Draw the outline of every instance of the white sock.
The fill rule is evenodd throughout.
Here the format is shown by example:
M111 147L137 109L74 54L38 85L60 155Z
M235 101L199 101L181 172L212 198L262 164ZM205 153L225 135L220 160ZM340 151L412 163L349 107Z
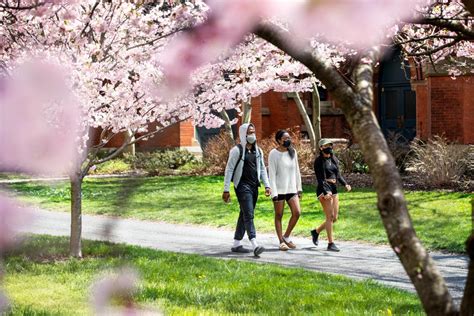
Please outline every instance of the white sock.
M254 250L257 246L258 248L258 242L257 244L256 238L254 238L250 240L251 243Z
M241 245L241 240L238 240L234 239L233 246L233 248L235 248Z

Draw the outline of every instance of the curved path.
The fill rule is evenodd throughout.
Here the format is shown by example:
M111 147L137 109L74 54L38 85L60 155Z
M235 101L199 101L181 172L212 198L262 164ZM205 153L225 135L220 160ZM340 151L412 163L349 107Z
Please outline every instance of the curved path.
M83 239L106 240L119 243L124 243L168 251L199 254L207 256L222 258L234 258L253 261L274 263L286 266L293 266L317 271L343 275L357 279L372 279L387 285L414 292L414 288L403 269L398 259L390 247L352 242L337 242L342 251L338 253L325 251L326 244L324 240L317 248L313 246L310 239L298 238L293 239L299 248L285 252L279 251L277 247L278 243L275 236L267 234L258 234L259 243L268 249L259 258L255 258L251 255L243 255L231 253L230 248L234 233L230 230L200 226L113 218L109 217L83 215ZM468 257L463 255L432 252L431 254L443 275L454 298L459 303L462 296L467 274ZM57 235L62 236L69 235L70 223L69 213L55 212L36 210L34 223L22 230L31 233Z

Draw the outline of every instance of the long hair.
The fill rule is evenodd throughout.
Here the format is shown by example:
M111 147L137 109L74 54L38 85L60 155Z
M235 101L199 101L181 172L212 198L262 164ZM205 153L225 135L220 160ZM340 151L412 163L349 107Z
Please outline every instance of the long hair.
M289 133L285 130L278 130L276 134L275 135L275 139L277 143L279 142L285 133ZM295 148L294 150L293 145L290 145L287 149L291 158L293 159L295 156Z

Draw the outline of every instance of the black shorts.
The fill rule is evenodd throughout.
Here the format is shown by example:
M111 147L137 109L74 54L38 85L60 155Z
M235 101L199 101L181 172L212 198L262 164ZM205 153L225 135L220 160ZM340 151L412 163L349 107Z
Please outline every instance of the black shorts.
M317 195L318 199L321 195L326 195L328 191L332 193L332 195L336 195L338 193L336 184L325 182L323 186L324 187L322 187L318 185L317 190Z
M292 198L298 194L296 193L290 193L288 194L280 194L272 199L274 200L272 201L281 201L286 200L287 202Z

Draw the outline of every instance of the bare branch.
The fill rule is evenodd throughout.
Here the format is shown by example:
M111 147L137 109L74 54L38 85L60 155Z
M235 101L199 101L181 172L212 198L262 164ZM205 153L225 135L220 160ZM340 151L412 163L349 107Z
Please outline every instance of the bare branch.
M20 6L20 1L18 1L17 4L17 6L11 6L6 3L4 3L0 4L0 8L7 10L17 10L17 11L34 9L44 5L46 3L44 2L38 2L38 3L26 6Z
M356 86L355 88L358 93L365 99L367 104L370 104L373 99L373 70L376 63L378 59L379 49L374 48L362 55L360 60L355 69L353 74L354 80Z
M461 34L469 39L474 39L474 28L469 28L464 24L454 20L443 19L439 18L424 18L413 23L422 24L436 26L443 28L456 33Z

